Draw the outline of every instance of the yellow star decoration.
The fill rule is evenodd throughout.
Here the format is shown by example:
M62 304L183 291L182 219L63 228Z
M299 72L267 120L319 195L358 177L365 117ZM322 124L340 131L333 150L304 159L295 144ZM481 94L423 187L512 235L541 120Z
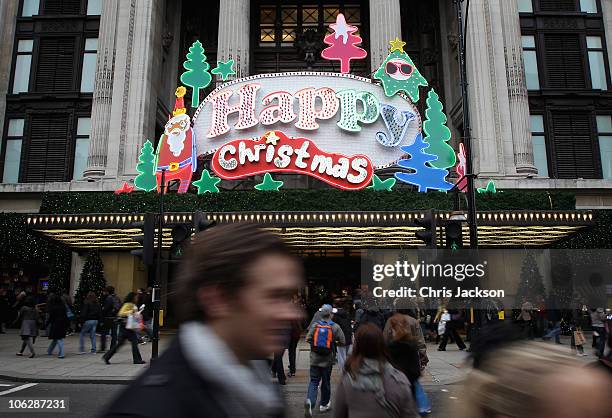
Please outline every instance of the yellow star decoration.
M276 146L277 145L277 141L281 138L277 136L274 131L270 131L266 137L266 144L272 144Z
M391 47L390 52L398 51L402 53L404 53L403 47L406 45L406 42L404 42L398 38L396 36L395 40L391 41L390 40Z

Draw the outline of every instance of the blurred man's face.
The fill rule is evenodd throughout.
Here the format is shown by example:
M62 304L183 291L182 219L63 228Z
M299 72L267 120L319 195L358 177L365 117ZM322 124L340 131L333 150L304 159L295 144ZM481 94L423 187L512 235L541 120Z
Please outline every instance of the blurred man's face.
M258 257L247 269L246 274L245 287L231 300L227 318L224 321L225 327L231 327L232 335L231 340L243 357L262 358L282 349L288 338L291 322L302 317L301 309L292 302L292 297L298 289L303 285L302 268L296 260L280 254L271 254Z

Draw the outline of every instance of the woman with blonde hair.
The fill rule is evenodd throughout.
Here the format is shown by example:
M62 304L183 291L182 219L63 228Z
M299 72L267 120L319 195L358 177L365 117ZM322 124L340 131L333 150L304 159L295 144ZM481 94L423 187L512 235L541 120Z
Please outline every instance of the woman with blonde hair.
M464 385L465 391L462 405L457 413L453 412L453 416L460 418L523 418L540 417L563 418L610 418L609 397L610 382L606 376L597 370L585 368L568 355L534 343L516 343L496 350L483 361L479 368L471 372Z

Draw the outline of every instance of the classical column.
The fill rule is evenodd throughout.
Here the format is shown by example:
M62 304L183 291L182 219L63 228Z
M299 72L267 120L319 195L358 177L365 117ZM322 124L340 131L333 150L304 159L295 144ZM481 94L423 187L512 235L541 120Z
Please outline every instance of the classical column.
M111 179L130 179L135 177L140 147L146 139L153 139L155 128L156 90L153 66L155 54L162 54L161 45L154 44L155 32L160 30L158 26L163 8L163 0L125 0L119 12L116 46L115 72L113 81L112 106L108 139L108 158L105 177Z
M470 4L466 52L471 124L472 128L474 172L483 177L497 177L516 174L509 107L503 34L502 29L500 2L503 3L508 0L472 0Z
M249 75L250 16L250 0L224 0L220 2L217 60L222 61L234 59L236 75L229 77L232 79L243 77ZM217 63L211 63L212 67ZM258 34L253 34L253 36L258 36Z
M117 26L119 7L119 0L107 0L103 3L98 40L98 49L96 67L96 73L93 96L91 119L92 124L88 159L84 177L90 179L102 178L105 174L107 159L107 152L108 138L111 114L116 47Z
M537 174L537 169L534 164L534 159L530 128L530 115L525 73L523 62L520 21L517 0L502 0L501 4L502 26L503 30L505 47L506 67L510 113L516 170L520 174Z
M402 36L401 31L400 0L370 0L370 19L370 48L371 70L374 71L378 68L387 56L389 52L389 42L397 37L401 39Z

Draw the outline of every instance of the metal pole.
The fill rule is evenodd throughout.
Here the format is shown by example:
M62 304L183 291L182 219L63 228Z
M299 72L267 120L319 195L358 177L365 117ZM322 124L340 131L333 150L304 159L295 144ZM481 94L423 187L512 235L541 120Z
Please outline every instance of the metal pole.
M152 297L153 307L153 335L151 361L152 363L158 356L159 330L160 297L161 268L162 262L163 227L164 225L164 197L166 185L165 182L165 169L162 169L160 191L160 203L158 223L157 246L156 271Z
M471 132L469 106L468 95L467 69L466 56L466 48L463 17L462 4L464 0L454 0L456 12L458 27L459 59L460 75L460 81L462 100L464 137L464 144L466 155L467 198L468 219L470 238L470 248L474 249L478 247L478 241L476 217L476 207L473 166L472 161Z

